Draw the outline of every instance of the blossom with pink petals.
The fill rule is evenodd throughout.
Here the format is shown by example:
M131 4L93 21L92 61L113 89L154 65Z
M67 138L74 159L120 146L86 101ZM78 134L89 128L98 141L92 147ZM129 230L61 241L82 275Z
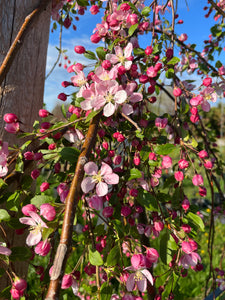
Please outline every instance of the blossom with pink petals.
M42 232L43 228L48 228L48 227L45 222L43 222L39 215L36 213L32 211L29 212L30 217L23 217L18 220L23 224L30 225L30 232L26 240L27 245L29 246L33 246L37 244L41 241L42 236Z
M119 176L117 174L113 173L112 168L107 164L103 162L101 168L98 172L98 166L93 162L89 162L84 166L84 170L86 174L91 176L92 177L87 177L82 181L81 186L83 192L86 193L94 189L95 185L96 187L96 193L98 197L105 196L108 192L108 184L118 184L119 180Z
M128 70L131 68L132 63L133 62L127 59L130 58L132 54L133 47L132 43L128 43L124 50L119 46L116 46L115 49L115 54L108 54L106 55L106 59L110 61L113 64L117 64L118 67L122 65Z

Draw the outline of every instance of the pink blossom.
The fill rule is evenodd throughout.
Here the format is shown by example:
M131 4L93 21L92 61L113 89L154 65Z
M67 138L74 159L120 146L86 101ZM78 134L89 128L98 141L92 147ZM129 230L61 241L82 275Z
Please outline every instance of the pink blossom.
M60 183L58 187L57 186L57 191L60 197L60 201L63 203L65 203L66 198L69 192L69 188L67 184L65 183Z
M92 5L90 9L91 14L96 15L99 11L99 7L96 5Z
M183 33L183 35L182 33L178 39L183 42L187 40L188 37L187 34Z
M128 84L125 90L127 94L127 98L125 103L123 104L122 111L125 115L129 115L133 113L133 104L137 103L143 100L143 96L141 93L133 92L136 90L137 86L136 82L132 82Z
M6 175L8 172L7 161L7 157L9 153L8 150L8 144L7 142L3 142L2 145L0 152L0 178L6 176Z
M159 255L158 251L156 249L152 248L147 248L146 251L146 259L151 263L156 263L158 261Z
M207 158L208 156L208 155L207 151L203 150L201 150L198 154L199 157L203 159L203 158Z
M48 203L45 203L40 206L40 215L42 215L45 219L49 221L53 221L55 219L56 213L55 208L53 206Z
M34 156L34 153L29 151L25 152L23 155L25 160L33 160Z
M35 180L39 177L40 173L41 172L37 169L36 169L32 171L31 174L32 179Z
M51 244L46 240L47 241L42 242L44 241L40 241L36 246L35 249L35 253L41 256L45 256L49 253L51 246Z
M128 70L131 68L132 62L127 59L132 55L133 45L130 43L128 43L124 50L119 46L116 46L115 49L115 54L108 54L106 55L106 59L110 61L113 64L117 64L118 67L122 65Z
M29 234L26 240L27 245L29 246L33 246L37 244L41 241L42 236L42 232L43 228L48 228L48 226L42 220L38 214L32 211L29 212L30 217L24 217L19 219L19 221L23 224L30 225L31 227L30 233Z
M186 197L182 202L182 208L183 208L185 212L189 209L190 205L190 203L188 199Z
M89 162L84 166L84 170L87 175L91 175L91 177L87 177L83 180L81 184L81 188L84 193L87 193L92 190L96 185L96 193L99 197L104 196L108 193L108 184L118 184L119 180L119 176L117 174L113 173L112 168L107 164L103 162L101 168L98 172L98 166L93 162Z
M189 266L194 267L199 263L197 262L201 261L201 259L198 253L194 252L190 252L192 253L182 255L180 259L178 264L179 266L181 265L184 267L182 268L188 269L189 267Z
M176 87L175 89L174 87L173 94L175 97L178 97L182 95L182 90L180 88Z
M153 78L157 76L157 72L153 66L150 66L147 70L146 72L148 77Z
M202 100L201 106L203 110L204 111L208 112L210 109L210 103L208 101L216 102L217 98L217 95L214 89L215 88L210 87L206 87L201 93L201 94L203 98L203 102Z
M140 292L144 292L147 288L147 281L149 281L153 286L153 277L149 271L145 268L146 262L146 258L141 254L136 254L132 256L131 260L132 266L127 268L128 269L134 271L134 273L131 273L128 278L126 282L126 286L127 290L131 292L135 287L135 283L136 284L138 289Z
M198 186L203 185L204 181L203 182L203 177L201 175L198 174L194 175L194 176L192 180L193 185Z

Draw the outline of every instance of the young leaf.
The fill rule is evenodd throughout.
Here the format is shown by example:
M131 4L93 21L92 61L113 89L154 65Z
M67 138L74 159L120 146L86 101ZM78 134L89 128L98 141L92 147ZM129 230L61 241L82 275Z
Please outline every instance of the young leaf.
M92 51L86 51L84 54L85 57L91 60L97 60L96 56L95 55Z
M117 244L116 246L112 248L107 257L107 266L115 266L118 262L120 258L120 252L119 247Z
M106 55L106 52L105 52L103 47L98 47L96 50L97 56L98 54L99 59L104 60Z
M137 170L139 169L133 168L130 170L130 176L128 180L129 181L133 179L140 178L142 177L142 175L141 171Z
M91 264L95 266L99 266L103 265L103 261L100 254L97 250L93 251L90 248L89 251L89 260Z
M167 155L169 154L176 149L176 146L172 144L167 144L163 145L157 145L154 150L156 151L154 152L160 155Z
M4 209L0 209L0 222L3 221L9 221L10 220L10 216L6 210Z
M135 31L138 27L138 24L133 24L135 25L131 25L128 31L129 36L132 36Z
M201 217L196 214L195 214L191 212L190 211L187 215L188 220L189 219L199 227L201 231L204 231L205 230L205 226L202 219L201 218Z

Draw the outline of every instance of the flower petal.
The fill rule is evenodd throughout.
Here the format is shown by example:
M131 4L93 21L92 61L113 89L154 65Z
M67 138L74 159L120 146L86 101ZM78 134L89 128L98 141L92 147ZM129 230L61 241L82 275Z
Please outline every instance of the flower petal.
M81 186L81 188L84 193L88 193L90 191L94 189L96 183L95 180L92 179L92 177L87 177L82 181Z
M118 91L117 91L114 97L115 102L118 104L120 104L126 101L127 97L127 95L126 91L122 90Z
M109 103L108 103L104 106L103 113L104 116L107 117L112 116L115 111L115 104L114 106L111 102Z
M153 281L153 277L151 273L146 269L141 270L142 273L147 279L151 284L152 286L154 282Z
M109 175L113 173L112 169L109 165L104 162L102 162L102 167L101 165L100 173L102 176L107 175Z
M144 292L146 290L147 286L147 280L145 277L141 280L136 281L137 287L139 291Z
M98 171L98 166L93 162L89 162L85 164L84 169L85 173L89 175L96 175Z
M33 246L37 244L41 241L42 235L41 236L41 231L37 231L33 230L34 231L31 231L26 240L26 244L29 246Z
M105 196L108 192L108 186L107 184L103 182L99 182L96 186L96 194L100 197Z
M134 285L135 283L134 279L135 273L134 273L130 274L130 275L127 280L126 285L127 290L130 292L134 289Z
M109 175L106 175L103 177L105 182L108 184L118 184L119 180L119 176L117 174L113 173Z

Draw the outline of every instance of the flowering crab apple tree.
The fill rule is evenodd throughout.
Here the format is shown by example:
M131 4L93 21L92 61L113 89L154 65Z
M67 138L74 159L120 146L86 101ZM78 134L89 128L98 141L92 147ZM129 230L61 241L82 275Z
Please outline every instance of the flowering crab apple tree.
M213 130L208 131L201 114L210 110L210 104L225 92L225 67L219 59L215 64L213 57L215 53L220 54L224 37L223 20L225 13L225 1L206 1L206 17L213 16L215 24L202 52L196 50L197 46L188 44L188 34L176 35L176 29L183 21L178 19L174 1L130 2L111 2L65 1L52 1L52 19L68 29L76 19L88 9L93 15L103 11L104 15L96 26L90 39L94 45L104 41L104 46L97 47L95 53L89 50L83 45L74 45L74 51L92 61L91 70L79 63L69 64L67 73L72 73L70 81L63 80L62 87L74 87L69 108L61 107L65 121L57 121L51 113L44 109L39 110L40 122L35 122L33 133L25 133L20 118L11 111L4 116L6 131L27 141L18 149L11 148L2 140L0 153L1 201L6 203L5 209L0 209L0 221L13 228L18 236L28 227L26 245L12 248L7 240L7 231L1 225L1 273L7 272L12 284L1 293L1 297L17 299L60 299L70 299L184 299L218 293L217 288L223 289L225 281L224 274L224 251L213 249L216 238L215 228L224 220L223 168L224 164L217 149ZM36 167L22 180L19 188L13 193L5 192L8 182L18 173L23 173L30 162L36 162ZM173 103L173 113L169 114L165 111L155 114L153 103L161 96ZM27 278L21 278L19 274L15 274L13 264L22 259L29 261L30 266ZM27 151L27 146L39 140L38 152ZM34 179L37 183L36 195L32 195L28 187ZM185 73L198 75L196 82L183 79ZM207 237L207 249L201 241L205 229ZM62 92L57 97L64 102L69 96ZM204 210L199 203L208 201L210 208ZM149 45L140 47L144 33ZM190 289L189 278L194 278L195 287ZM172 88L167 88L162 82L164 78ZM221 201L216 205L216 195Z

